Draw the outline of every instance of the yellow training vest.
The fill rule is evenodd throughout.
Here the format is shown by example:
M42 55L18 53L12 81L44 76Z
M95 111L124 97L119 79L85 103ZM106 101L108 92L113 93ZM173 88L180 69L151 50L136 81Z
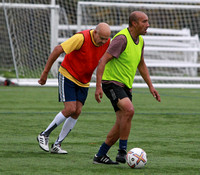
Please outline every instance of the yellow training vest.
M114 58L107 63L105 67L104 73L102 79L103 80L111 80L120 82L124 84L129 88L132 88L132 86L137 68L138 65L140 61L142 52L143 44L143 40L142 36L139 36L139 41L137 45L134 42L129 32L128 28L125 28L115 35L113 39L117 36L119 35L123 35L126 37L127 41L126 49L123 51L119 57L120 58Z

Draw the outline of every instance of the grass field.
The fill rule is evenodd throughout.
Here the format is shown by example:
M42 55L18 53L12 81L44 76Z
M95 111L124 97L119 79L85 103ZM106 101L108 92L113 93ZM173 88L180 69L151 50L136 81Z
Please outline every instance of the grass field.
M49 87L0 87L0 174L5 175L9 174L28 175L36 174L39 175L59 175L63 174L76 175L131 175L135 174L140 175L171 175L173 174L196 175L200 174L200 89L158 89L162 99L162 103L158 103L151 95L147 89L134 89L133 98L133 102L135 109L135 115L132 122L132 127L127 148L140 147L146 151L148 159L147 166L143 169L130 169L127 164L121 164L118 166L96 165L92 164L92 160L94 155L110 130L115 120L115 116L112 108L109 102L105 96L99 105L94 99L94 88L90 89L88 98L76 126L62 144L62 148L67 150L70 153L66 155L56 155L44 152L40 149L36 140L37 135L48 126L55 116L63 107L62 103L57 102L57 88ZM49 143L53 143L61 130L61 125L52 132ZM110 150L108 154L113 159L115 159L118 147L118 142Z

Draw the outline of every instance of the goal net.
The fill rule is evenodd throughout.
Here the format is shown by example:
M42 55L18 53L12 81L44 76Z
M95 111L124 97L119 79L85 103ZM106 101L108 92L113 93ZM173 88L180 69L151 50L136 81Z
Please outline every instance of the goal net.
M34 0L36 1L28 0L3 0L0 4L0 21L1 25L0 36L0 76L7 74L18 79L18 82L22 82L27 85L35 85L45 65L49 55L53 48L58 44L66 40L78 31L86 29L92 29L100 22L106 22L110 25L112 33L111 38L120 30L128 26L128 18L130 13L135 10L140 10L145 12L149 18L150 27L147 35L143 36L145 43L145 59L154 85L158 87L200 87L200 60L199 56L200 46L199 42L200 30L200 3L196 0L142 0L138 1L134 0L111 0L107 1L77 0ZM56 85L54 78L56 79L58 68L64 56L63 54L54 64L49 75L49 85ZM136 86L145 86L145 84L137 71L134 84ZM92 81L95 82L95 72ZM29 80L35 79L33 84ZM24 81L20 78L27 78Z
M1 23L2 28L1 33L1 40L0 55L1 65L0 69L11 71L15 70L17 78L37 78L39 77L51 50L51 43L53 39L52 37L53 35L51 27L51 13L59 8L59 6L47 4L30 4L25 1L22 3L12 3L12 1L2 2L4 3L0 3Z

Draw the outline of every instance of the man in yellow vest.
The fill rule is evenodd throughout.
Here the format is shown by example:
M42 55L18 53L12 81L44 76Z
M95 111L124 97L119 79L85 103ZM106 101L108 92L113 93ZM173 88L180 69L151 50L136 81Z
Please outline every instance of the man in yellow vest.
M132 86L134 79L135 74L137 69L138 69L141 75L148 86L150 91L157 101L161 101L159 94L153 86L151 81L147 67L145 63L143 55L144 45L143 39L141 35L145 35L149 26L148 17L146 14L140 11L135 11L130 14L129 19L129 27L122 30L115 35L108 49L100 60L97 71L97 76L95 97L98 103L101 102L100 98L102 98L104 92L111 102L115 111L116 115L116 122L115 124L108 134L106 140L101 146L97 154L94 156L93 163L98 164L118 164L118 162L122 163L126 163L126 156L127 142L131 127L131 121L134 114L134 108L132 102ZM119 148L118 153L116 157L116 162L112 161L108 156L107 153L112 145L116 143L119 138Z

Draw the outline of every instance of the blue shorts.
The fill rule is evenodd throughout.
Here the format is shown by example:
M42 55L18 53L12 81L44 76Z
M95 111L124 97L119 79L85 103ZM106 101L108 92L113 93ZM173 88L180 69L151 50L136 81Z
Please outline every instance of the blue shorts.
M59 72L58 74L58 78L59 94L59 102L64 102L75 101L79 101L84 105L86 99L88 94L88 89L90 88L85 87L81 87L76 84L70 80L65 77Z

